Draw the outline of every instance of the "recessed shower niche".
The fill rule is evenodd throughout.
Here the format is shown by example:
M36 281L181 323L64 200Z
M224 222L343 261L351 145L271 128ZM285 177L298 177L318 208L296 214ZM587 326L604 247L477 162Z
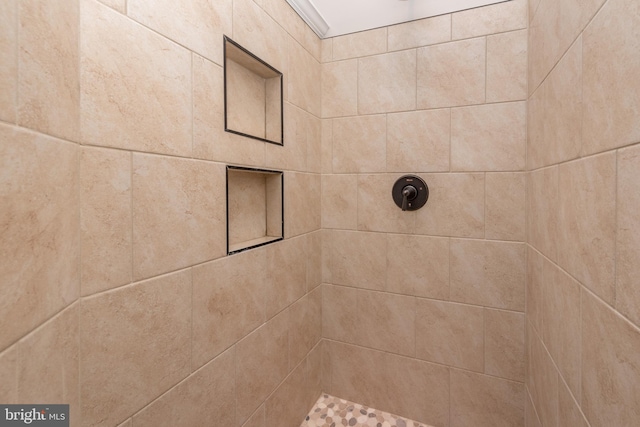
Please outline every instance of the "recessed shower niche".
M283 77L282 73L226 36L224 36L224 72L225 130L230 132L275 144L283 145Z
M257 247L283 239L284 233L283 200L283 173L278 171L232 166L227 166L227 251L229 255L248 249Z

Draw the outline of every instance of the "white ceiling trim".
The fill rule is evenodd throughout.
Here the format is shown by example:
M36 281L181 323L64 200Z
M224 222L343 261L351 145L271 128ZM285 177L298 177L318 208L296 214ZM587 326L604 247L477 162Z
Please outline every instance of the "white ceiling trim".
M479 7L511 0L314 0L286 0L314 31L321 38L327 38L401 23Z
M317 8L311 0L286 0L292 7L303 19L320 38L324 38L329 29L329 25Z

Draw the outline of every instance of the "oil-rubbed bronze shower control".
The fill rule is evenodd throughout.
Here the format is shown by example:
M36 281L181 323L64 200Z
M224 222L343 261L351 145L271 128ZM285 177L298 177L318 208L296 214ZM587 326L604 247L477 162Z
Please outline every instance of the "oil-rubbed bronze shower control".
M425 205L429 196L429 190L427 184L420 177L413 175L405 175L397 180L392 189L392 196L395 203L399 207L404 211L411 211L419 209Z

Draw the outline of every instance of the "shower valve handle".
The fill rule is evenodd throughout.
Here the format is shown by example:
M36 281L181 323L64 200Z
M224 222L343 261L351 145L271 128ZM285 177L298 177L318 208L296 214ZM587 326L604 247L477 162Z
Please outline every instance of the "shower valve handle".
M408 207L408 202L413 200L417 197L417 192L416 188L412 185L408 185L403 188L402 193L402 205L401 207L402 211L406 211Z

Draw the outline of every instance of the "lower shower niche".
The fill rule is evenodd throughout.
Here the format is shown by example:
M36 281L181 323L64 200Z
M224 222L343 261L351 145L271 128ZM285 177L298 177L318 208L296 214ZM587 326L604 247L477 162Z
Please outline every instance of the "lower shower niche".
M266 170L235 166L227 166L227 254L232 254L278 241L283 239L284 231L283 202L283 171Z

